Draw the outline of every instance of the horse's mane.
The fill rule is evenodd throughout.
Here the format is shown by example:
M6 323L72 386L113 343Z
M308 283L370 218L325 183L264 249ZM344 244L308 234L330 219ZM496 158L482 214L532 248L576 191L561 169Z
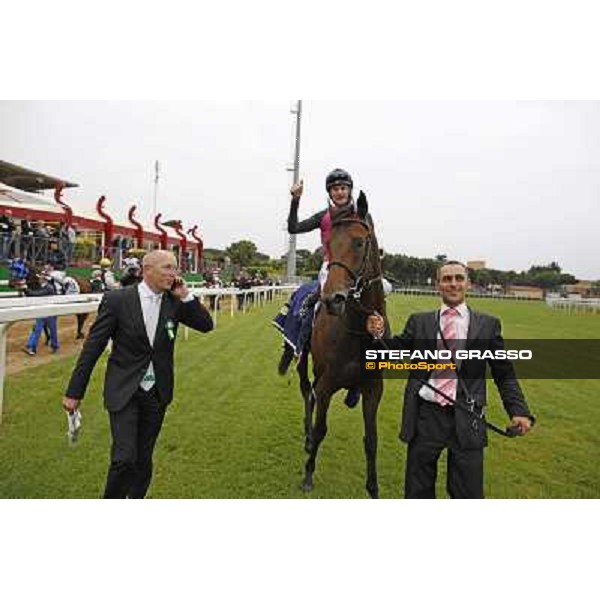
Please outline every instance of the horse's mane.
M366 213L365 220L370 227L371 241L370 254L368 258L369 264L368 271L370 276L377 276L382 275L382 268L378 243L375 231L374 223L370 213Z
M358 220L359 218L358 214L355 207L354 203L350 203L331 212L331 221L332 225L340 224L338 223L344 220L351 219Z

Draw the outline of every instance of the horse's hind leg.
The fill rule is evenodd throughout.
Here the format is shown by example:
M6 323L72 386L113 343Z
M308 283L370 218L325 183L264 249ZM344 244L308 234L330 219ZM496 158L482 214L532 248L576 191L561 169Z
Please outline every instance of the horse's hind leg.
M77 332L76 339L83 339L84 337L83 327L88 316L87 312L86 314L78 314L76 315L77 319Z
M310 453L312 445L312 425L314 405L314 395L308 373L308 351L302 353L297 369L299 377L301 392L304 400L305 414L304 420L305 440L305 449L307 453Z
M382 380L375 380L362 387L363 401L362 407L365 432L364 439L364 446L367 464L367 475L366 488L371 498L375 499L379 497L378 479L377 472L377 448L378 444L377 427L377 416L378 408L383 389L383 384Z
M323 386L318 384L323 380L319 380L316 386L313 386L313 393L316 397L316 416L311 438L311 445L309 457L305 464L305 475L302 486L303 491L311 491L313 487L313 475L315 470L318 451L321 443L325 437L327 432L327 414L331 398L331 391L327 390L323 390Z

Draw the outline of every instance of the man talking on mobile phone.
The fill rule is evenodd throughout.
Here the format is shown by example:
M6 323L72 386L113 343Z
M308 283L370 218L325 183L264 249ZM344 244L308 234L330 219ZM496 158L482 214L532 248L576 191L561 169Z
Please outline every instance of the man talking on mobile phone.
M149 252L143 259L143 281L138 284L106 293L101 302L96 320L90 331L74 369L63 400L63 407L70 413L79 408L95 364L111 338L113 342L107 366L104 388L104 404L109 414L112 439L111 459L103 498L144 498L151 482L153 449L161 429L166 409L173 397L173 353L178 324L182 323L198 331L207 332L213 329L213 321L208 311L191 293L182 279L177 276L177 262L172 252L161 250Z

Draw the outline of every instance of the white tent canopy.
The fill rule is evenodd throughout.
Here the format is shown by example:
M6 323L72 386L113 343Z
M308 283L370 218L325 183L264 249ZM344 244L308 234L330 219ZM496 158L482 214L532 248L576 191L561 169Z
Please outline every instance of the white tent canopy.
M61 214L64 214L63 210L52 198L36 193L23 191L0 182L0 206L7 207L40 209Z

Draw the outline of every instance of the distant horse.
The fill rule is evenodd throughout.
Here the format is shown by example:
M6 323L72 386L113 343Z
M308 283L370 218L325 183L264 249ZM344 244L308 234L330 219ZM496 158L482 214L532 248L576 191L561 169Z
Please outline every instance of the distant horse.
M302 487L306 491L312 490L317 453L327 431L327 414L332 395L340 389L359 387L361 392L364 427L364 446L367 464L366 490L373 499L379 496L376 461L377 447L377 412L383 389L382 378L369 379L361 378L360 340L367 340L366 317L376 312L384 317L387 331L389 329L386 316L380 255L366 197L361 190L357 203L357 213L351 217L343 216L332 221L331 256L328 276L322 293L321 304L316 314L310 347L312 358L314 379L311 385L308 375L308 357L305 351L298 365L301 388L305 403L305 447L310 456L305 465L305 474Z

